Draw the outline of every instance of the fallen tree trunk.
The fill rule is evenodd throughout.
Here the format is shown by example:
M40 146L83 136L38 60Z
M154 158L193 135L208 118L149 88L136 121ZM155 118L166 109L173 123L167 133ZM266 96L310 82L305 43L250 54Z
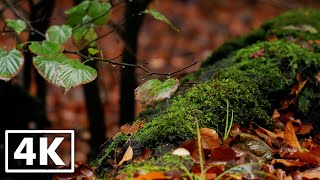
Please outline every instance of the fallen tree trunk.
M318 39L320 38L320 25L317 21L320 17L320 12L313 10L296 10L284 14L264 24L261 28L246 36L226 43L216 50L203 64L201 69L197 72L187 76L181 80L181 84L175 96L167 100L162 101L153 106L148 108L142 113L134 124L145 124L138 131L130 134L121 132L106 143L94 164L97 168L98 175L110 174L112 167L108 158L118 160L112 163L118 163L129 146L133 148L134 157L138 157L150 148L152 155L155 159L126 166L119 171L131 178L135 170L154 171L164 171L170 169L179 169L181 164L188 166L191 162L185 158L174 158L166 153L181 145L184 141L194 139L196 132L196 120L200 127L208 127L221 132L225 129L228 103L234 115L234 121L246 127L252 121L261 126L268 127L276 126L272 118L272 112L276 109L289 109L295 112L294 117L317 124L320 116L320 91L319 87L320 79L320 59ZM315 133L320 128L315 126ZM110 172L105 173L109 168Z

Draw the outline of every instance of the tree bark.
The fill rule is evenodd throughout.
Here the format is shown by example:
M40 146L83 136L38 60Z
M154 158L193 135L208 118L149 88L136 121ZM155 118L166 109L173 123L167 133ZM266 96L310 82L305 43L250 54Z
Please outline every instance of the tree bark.
M43 0L33 5L33 1L29 1L30 9L29 21L34 28L43 33L45 33L48 28L50 24L50 19L53 11L54 5L55 0ZM46 105L46 81L42 78L40 74L35 73L35 77L37 88L37 93L36 95L40 102L43 106L43 118L37 122L37 128L41 129L45 127L49 124L47 120L45 109ZM28 91L30 91L31 80L34 69L32 65L33 54L27 50L24 54L25 60L23 76L24 78L24 88ZM30 33L28 41L42 41L46 38L36 33Z
M105 123L104 110L99 94L99 90L98 81L96 78L95 80L83 86L84 90L84 93L86 104L87 115L89 122L91 136L90 143L91 151L90 149L89 159L94 159L99 152L99 148L106 140L106 132ZM89 61L85 64L96 69L97 65L97 61ZM86 48L80 52L83 54L88 55L87 48ZM86 59L82 59L83 62Z
M143 21L144 16L143 14L139 15L138 14L145 10L150 1L151 0L136 0L134 1L127 1L126 6L125 17L128 21L124 26L123 40L125 41L126 47L123 51L122 62L125 63L136 64L137 60L136 58L137 46L138 34ZM133 121L135 117L135 105L134 90L137 86L137 83L135 73L135 67L127 67L121 69L120 84L120 123L122 124L129 123Z

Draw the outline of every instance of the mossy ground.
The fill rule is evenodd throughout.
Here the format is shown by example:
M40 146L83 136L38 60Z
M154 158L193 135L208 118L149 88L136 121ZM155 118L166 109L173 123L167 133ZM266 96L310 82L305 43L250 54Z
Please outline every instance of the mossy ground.
M300 22L304 24L307 23L315 28L320 30L318 23L310 20L304 22L304 18L312 18L316 21L320 16L318 11L312 10L298 10L293 12L288 12L276 19L269 21L261 28L250 35L239 40L239 45L234 40L231 47L221 46L227 49L220 55L214 55L214 61L222 60L219 62L207 61L206 65L214 64L203 68L196 74L186 77L182 82L193 82L198 83L173 98L161 102L143 112L138 119L146 122L145 126L132 136L129 141L120 141L126 144L130 144L134 149L149 148L155 152L158 147L167 144L178 146L185 140L194 139L196 131L195 120L197 119L201 127L207 127L215 129L219 132L224 129L227 101L230 105L230 110L234 111L235 122L246 125L252 120L261 125L273 125L270 116L273 110L280 107L280 101L291 92L291 87L296 83L296 74L300 74L302 79L308 79L308 83L298 99L297 111L301 118L312 121L320 116L317 112L320 108L320 91L318 85L317 75L320 69L320 54L301 47L284 39L276 40L271 42L265 41L254 43L255 39L263 40L272 33L279 35L283 31L289 35L305 37L305 39L319 38L317 33L297 32L293 33L280 27L292 24L296 25ZM147 165L150 169L157 160L151 160L147 162L129 166L123 172L130 173ZM116 151L111 142L97 160L101 163L109 155ZM285 20L299 16L300 20ZM241 46L246 47L236 52ZM259 51L264 52L254 56ZM124 139L120 137L114 139Z

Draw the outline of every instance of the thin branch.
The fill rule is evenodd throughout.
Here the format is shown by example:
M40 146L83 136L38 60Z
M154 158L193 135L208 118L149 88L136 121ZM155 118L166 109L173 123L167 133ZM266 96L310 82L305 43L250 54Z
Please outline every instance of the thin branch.
M110 59L107 59L99 57L89 57L83 54L78 51L72 51L64 50L64 53L75 54L76 54L82 57L82 58L89 59L91 58L93 60L100 61L114 65L124 67L132 67L140 69L147 73L146 75L142 76L142 79L146 78L146 77L154 75L171 76L187 69L193 66L199 62L199 61L196 60L192 63L178 70L171 72L161 73L163 72L154 72L145 67L148 63L148 62L144 64L140 65L125 63L117 62L113 60L115 60L122 56L122 54L119 55Z
M26 22L26 23L32 31L40 35L41 36L45 37L45 34L44 34L33 27L29 21L30 20L28 20L23 16L21 16L17 10L9 1L10 0L3 0L1 1L5 2L15 15Z

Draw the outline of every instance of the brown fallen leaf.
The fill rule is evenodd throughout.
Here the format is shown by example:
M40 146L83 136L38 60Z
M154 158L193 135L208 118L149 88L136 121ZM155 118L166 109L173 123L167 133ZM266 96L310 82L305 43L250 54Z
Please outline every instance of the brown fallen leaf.
M292 124L292 121L288 121L285 128L284 133L284 142L288 145L295 148L300 149L301 147L301 146L296 136L296 134L294 128Z
M272 165L279 164L281 164L287 167L301 167L307 165L307 163L297 160L283 159L273 159L271 162Z
M308 134L312 131L313 127L314 126L310 123L306 123L308 124L303 124L300 129L299 132L296 133L299 134L303 135Z
M221 147L218 147L214 149L213 148L209 157L209 160L207 161L223 161L227 162L235 159L236 157L236 152L232 149L228 147L224 146L219 146Z
M158 180L156 179L160 180L171 179L173 178L170 176L165 175L163 172L151 172L146 174L140 175L139 175L133 179L136 180Z
M289 158L295 158L300 160L301 161L311 164L316 165L320 165L320 157L310 152L304 151L298 150L300 151L298 151L291 153L287 154L286 157Z
M138 130L144 126L145 122L141 121L136 121L138 122L135 122L132 126L128 124L125 124L120 127L120 131L125 134L127 135L131 135L135 134Z
M122 159L118 164L118 166L122 165L123 163L123 162L131 160L133 157L133 150L131 146L129 146L126 151Z
M264 53L265 50L264 49L261 49L251 54L250 55L249 57L254 59L264 56L265 51Z
M200 129L200 133L203 143L203 148L206 149L212 149L218 147L216 146L220 146L220 140L219 136L215 130L208 128L202 128Z

